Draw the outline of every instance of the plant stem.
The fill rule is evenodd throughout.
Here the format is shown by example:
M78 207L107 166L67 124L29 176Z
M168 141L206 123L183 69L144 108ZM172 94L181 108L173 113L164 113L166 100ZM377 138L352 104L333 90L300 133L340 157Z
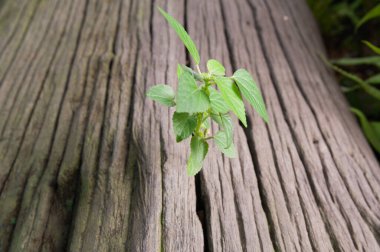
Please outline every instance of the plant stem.
M209 116L207 115L203 117L202 122L203 123L207 120Z
M199 113L198 116L197 121L197 125L195 131L196 135L200 136L201 138L202 136L200 130L201 125L203 121L203 113Z
M199 66L200 65L196 65L197 70L200 75L202 74L200 69Z

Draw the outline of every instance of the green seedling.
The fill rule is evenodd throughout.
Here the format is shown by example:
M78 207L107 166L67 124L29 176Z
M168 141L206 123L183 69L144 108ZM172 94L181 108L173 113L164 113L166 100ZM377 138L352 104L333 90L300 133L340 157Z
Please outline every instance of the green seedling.
M179 79L177 93L168 85L160 84L152 87L147 91L147 96L153 100L162 104L176 109L173 116L173 124L176 141L179 142L191 137L190 147L191 151L187 164L187 172L189 176L194 176L202 169L203 163L208 151L208 141L213 140L218 149L226 156L232 158L236 156L236 150L233 141L233 127L231 118L228 112L232 111L239 119L246 128L247 126L245 108L242 97L246 99L266 122L268 122L268 117L265 105L260 91L249 72L244 69L239 69L230 77L225 77L225 68L221 63L213 59L207 60L207 68L208 72L201 72L199 67L200 57L196 47L194 43L182 25L171 16L160 8L158 8L169 24L175 31L184 44L195 63L196 67L196 71L184 65L178 65L177 70L178 81ZM219 125L220 130L215 135L210 135L210 126L212 120Z

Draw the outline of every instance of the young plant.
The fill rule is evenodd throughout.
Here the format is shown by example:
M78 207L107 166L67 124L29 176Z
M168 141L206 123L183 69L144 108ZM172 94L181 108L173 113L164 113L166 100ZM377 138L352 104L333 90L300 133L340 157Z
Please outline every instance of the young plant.
M236 156L236 151L233 141L233 127L231 118L228 112L232 111L239 119L246 128L247 126L244 104L242 98L243 95L253 107L266 122L268 122L268 117L263 99L260 91L249 72L244 69L239 69L230 77L225 77L225 68L221 63L213 59L207 60L207 68L208 72L202 73L199 67L200 57L196 47L193 41L180 23L167 13L160 8L158 8L161 13L175 31L186 47L195 62L197 71L183 65L178 65L177 70L177 75L179 81L177 95L169 85L160 84L152 87L148 90L147 95L153 100L167 106L176 108L172 120L177 143L191 137L190 147L191 151L187 164L187 171L189 176L193 176L198 173L201 169L208 150L208 141L213 140L219 150L226 156L231 158ZM209 131L211 119L219 125L220 129L215 135L211 136Z

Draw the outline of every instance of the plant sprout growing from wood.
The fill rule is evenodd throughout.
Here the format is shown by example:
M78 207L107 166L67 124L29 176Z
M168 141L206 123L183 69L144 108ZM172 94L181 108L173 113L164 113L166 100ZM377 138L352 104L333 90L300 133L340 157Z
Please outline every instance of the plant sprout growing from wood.
M260 91L249 72L244 69L240 69L234 72L233 76L229 77L225 77L225 69L221 63L213 59L207 60L207 68L208 72L204 73L199 69L200 56L194 43L182 25L171 16L160 8L158 8L161 13L175 31L186 47L196 64L196 71L184 65L178 65L177 72L179 82L177 93L168 85L161 84L151 87L146 94L153 100L170 107L175 107L176 111L173 116L173 125L176 136L176 141L179 142L191 136L190 148L191 152L187 164L187 171L189 176L193 176L198 173L201 169L208 150L208 141L213 140L219 150L226 156L231 158L236 156L236 151L233 141L233 127L231 118L228 112L232 111L239 119L246 128L247 123L242 95L247 100L264 120L268 123L268 117L263 99ZM220 129L215 135L211 136L209 131L210 127L210 119L219 125Z

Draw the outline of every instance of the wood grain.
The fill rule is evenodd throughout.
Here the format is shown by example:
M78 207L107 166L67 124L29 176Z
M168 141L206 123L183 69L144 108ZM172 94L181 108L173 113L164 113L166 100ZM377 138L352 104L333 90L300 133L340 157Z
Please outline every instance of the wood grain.
M304 0L211 0L207 1L91 0L2 0L0 7L0 251L380 251L380 167L358 126L331 72L317 56L324 51L318 29ZM239 155L234 160L223 157L212 144L202 172L195 177L187 177L185 168L190 142L175 143L171 118L173 111L145 98L146 90L154 84L167 83L176 88L176 63L190 63L190 57L174 32L154 7L160 6L185 25L200 50L203 71L207 59L214 58L223 62L229 75L239 68L247 68L259 82L269 112L270 124L265 124L251 108L247 109L249 128L243 128L235 118L234 136Z

